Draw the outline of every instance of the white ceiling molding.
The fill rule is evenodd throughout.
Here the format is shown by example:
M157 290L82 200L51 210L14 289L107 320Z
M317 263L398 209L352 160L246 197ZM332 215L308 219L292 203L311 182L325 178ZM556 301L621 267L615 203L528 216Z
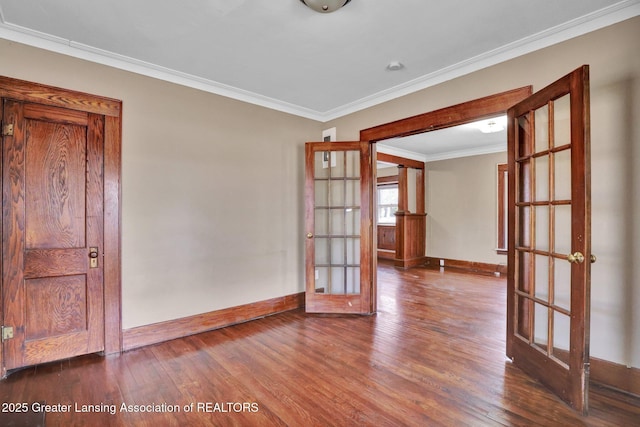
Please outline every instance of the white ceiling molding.
M430 162L444 160L473 156L490 154L504 152L508 151L507 150L506 140L504 144L497 144L470 149L460 150L445 152L440 153L432 155L428 155L426 162Z
M623 2L582 17L504 46L458 63L421 77L332 110L322 113L322 120L327 121L332 120L427 88L532 52L588 33L622 21L640 15L640 3L636 0L628 0Z
M316 111L271 98L255 93L167 68L72 41L5 22L0 9L0 38L12 41L100 64L192 88L291 114L322 122L321 115Z
M427 156L423 154L410 151L395 147L385 146L380 143L376 143L376 150L377 152L410 159L422 162L427 162Z
M640 15L640 0L627 0L616 4L498 48L407 82L328 111L318 111L227 85L96 48L6 22L4 14L0 8L0 37L5 39L89 61L166 81L298 116L322 122L327 122L338 118L482 69L622 21Z
M507 151L506 140L505 143L494 144L480 147L442 152L435 154L423 154L410 151L395 147L385 146L381 143L377 143L376 151L382 153L411 159L427 163L436 161L452 159L466 157L504 152Z

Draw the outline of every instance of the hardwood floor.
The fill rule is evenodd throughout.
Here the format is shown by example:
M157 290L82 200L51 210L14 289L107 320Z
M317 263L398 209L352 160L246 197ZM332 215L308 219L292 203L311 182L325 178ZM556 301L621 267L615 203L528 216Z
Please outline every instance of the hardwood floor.
M142 348L112 357L86 356L17 371L0 383L0 399L6 409L7 403L44 402L63 412L47 412L46 426L96 425L107 426L182 426L186 425L303 426L640 426L640 400L592 385L590 417L581 416L505 360L505 278L423 269L398 270L388 264L379 266L379 313L370 317L309 315L297 310L215 331ZM7 413L0 413L0 425L8 425ZM135 406L146 409L159 412L135 412Z

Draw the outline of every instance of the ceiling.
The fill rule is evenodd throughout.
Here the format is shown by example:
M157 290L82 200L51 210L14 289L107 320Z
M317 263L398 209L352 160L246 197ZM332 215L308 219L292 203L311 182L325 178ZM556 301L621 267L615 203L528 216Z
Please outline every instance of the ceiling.
M0 0L0 37L108 65L324 122L430 86L640 14L640 0L459 0L437 1L415 0L353 0L342 9L328 14L316 13L297 0L250 1L246 0L118 0L104 1L68 0ZM387 64L399 60L405 67L391 72Z
M494 118L408 136L388 139L377 142L375 149L379 152L426 162L478 155L507 151L506 115ZM494 129L489 133L482 130L489 123L493 123Z

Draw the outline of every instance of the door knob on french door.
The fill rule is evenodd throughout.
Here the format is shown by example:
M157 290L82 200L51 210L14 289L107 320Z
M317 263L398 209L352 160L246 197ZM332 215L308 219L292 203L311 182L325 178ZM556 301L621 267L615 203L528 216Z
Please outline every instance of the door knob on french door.
M310 233L307 233L306 237L309 239L313 238L313 234L309 232Z
M579 264L584 262L585 257L584 256L581 252L576 252L567 256L567 260L571 263L575 263Z

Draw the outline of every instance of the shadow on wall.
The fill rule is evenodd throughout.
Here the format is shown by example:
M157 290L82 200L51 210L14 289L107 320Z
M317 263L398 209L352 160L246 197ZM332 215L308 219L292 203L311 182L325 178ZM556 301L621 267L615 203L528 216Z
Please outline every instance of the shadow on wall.
M635 348L640 347L640 330L633 324L638 322L633 313L640 313L640 266L636 261L640 255L638 239L633 237L639 234L637 219L640 214L640 199L636 196L640 190L637 184L640 174L634 164L639 154L637 144L633 139L637 114L634 110L634 79L630 78L591 89L592 228L592 251L599 258L592 268L592 290L591 307L592 311L591 344L593 357L614 358L616 362L631 366L640 364L639 360L633 360ZM605 352L613 350L604 347L613 343L620 349L609 354ZM611 328L618 329L617 339L612 343Z

